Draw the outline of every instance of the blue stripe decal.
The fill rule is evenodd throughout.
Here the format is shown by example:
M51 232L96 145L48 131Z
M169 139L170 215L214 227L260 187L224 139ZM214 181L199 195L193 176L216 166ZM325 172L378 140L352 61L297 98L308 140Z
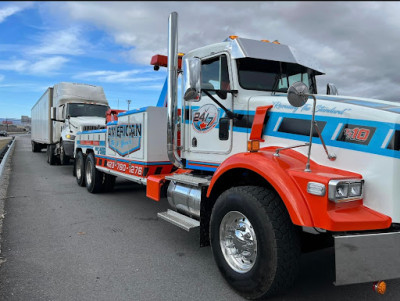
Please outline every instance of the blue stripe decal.
M168 80L168 76L167 76L162 89L157 103L157 107L166 107L167 101L167 96Z
M400 129L400 124L395 124L383 122L335 117L320 116L316 116L316 121L325 121L327 122L322 134L326 145L336 147L370 153L391 157L400 158L400 152L388 149L382 149L381 146L390 129ZM369 145L356 144L343 141L331 140L332 137L339 123L348 124L356 124L362 126L376 127L375 133L369 143ZM264 135L281 138L292 139L306 142L310 139L308 136L279 132L274 132L273 129L279 117L288 117L312 120L310 115L270 112L270 119L264 130ZM313 138L313 143L321 144L320 138Z
M164 161L150 162L138 161L128 160L112 157L105 156L101 155L96 155L97 157L109 160L135 164L142 165L171 165L173 164L169 161Z
M80 134L86 134L101 133L106 133L107 131L107 129L102 129L100 130L96 130L86 131L78 132L77 135Z
M326 121L326 125L322 133L326 145L329 146L369 153L396 158L400 158L400 151L390 149L382 148L382 145L390 129L396 130L400 130L400 124L395 124L386 122L347 118L338 116L339 117L319 116L314 117L316 121ZM297 118L311 121L311 115L305 114L276 112L272 111L268 113L269 120L264 129L263 135L300 141L305 142L309 142L309 136L280 132L274 130L280 117ZM376 129L368 145L359 144L336 140L339 134L343 132L343 127L347 124L353 124L361 126L372 127ZM233 127L233 132L247 133L250 129L238 127ZM243 114L254 115L256 111L235 110L234 113ZM341 122L343 124L339 132L333 137L334 133ZM313 143L322 144L319 138L313 138ZM193 166L189 164L188 167L199 169L197 166ZM186 120L186 124L191 124L191 120Z
M186 163L186 168L197 169L197 170L212 171L212 172L216 171L220 164L216 163L212 163L196 161L191 161L187 160ZM209 165L207 166L202 166L194 165L192 164L196 164ZM216 167L211 167L214 166Z
M396 108L387 108L384 110L397 113L400 113L400 108L398 107L394 107Z
M117 116L119 117L123 116L130 115L142 112L146 112L148 107L144 107L142 108L131 110L124 112L118 114Z
M118 121L113 121L108 123L107 122L107 126L112 125L117 125L118 123ZM118 116L119 116L119 115L118 114Z

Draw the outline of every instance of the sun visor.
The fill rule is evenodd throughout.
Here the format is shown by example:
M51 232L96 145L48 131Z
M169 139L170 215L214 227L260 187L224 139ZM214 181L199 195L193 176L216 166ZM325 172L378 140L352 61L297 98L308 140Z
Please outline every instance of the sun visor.
M108 105L104 91L101 86L88 85L90 84L74 83L63 82L54 85L53 98L54 104L60 105L65 103L66 101L71 102L80 102L84 101L95 102L99 104L103 104Z
M324 74L324 72L318 63L312 59L310 55L305 54L289 46L285 45L266 42L242 38L237 38L231 41L231 49L232 57L235 59L248 57L257 59L277 61L289 63L298 64L313 70L317 72L318 75Z

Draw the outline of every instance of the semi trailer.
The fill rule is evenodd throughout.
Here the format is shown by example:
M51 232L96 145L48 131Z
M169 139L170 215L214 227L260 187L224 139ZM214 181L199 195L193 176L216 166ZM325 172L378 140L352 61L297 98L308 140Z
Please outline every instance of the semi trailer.
M105 128L106 119L106 111L109 109L107 100L102 87L80 83L62 82L48 88L31 109L31 136L32 152L38 152L45 148L47 152L47 161L51 166L58 162L63 165L68 164L73 155L74 149L74 140L78 131Z
M105 129L77 132L74 151L77 183L92 193L112 190L117 176L145 185L147 198L160 202L166 194L171 210L158 213L158 217L188 231L199 229L201 246L210 245L216 264L228 283L241 295L250 299L266 298L288 289L296 280L301 252L307 248L310 236L315 247L333 246L335 251L335 285L371 282L378 293L385 293L386 279L400 278L400 187L397 182L400 176L400 105L390 101L343 96L339 95L334 85L329 84L327 94L317 94L317 77L324 74L323 70L310 56L280 43L231 36L222 42L206 46L178 55L177 13L171 13L169 20L168 56L156 55L151 60L155 70L167 66L167 106L151 106L119 113L117 121L108 122ZM177 107L178 76L182 76L182 91L181 108Z

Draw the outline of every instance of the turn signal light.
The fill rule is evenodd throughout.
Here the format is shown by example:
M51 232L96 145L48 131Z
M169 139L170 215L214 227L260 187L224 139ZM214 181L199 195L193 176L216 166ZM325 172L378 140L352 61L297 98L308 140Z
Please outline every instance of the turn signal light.
M377 293L382 295L385 294L387 286L385 281L378 281L373 284L373 288L376 293L377 291Z
M249 140L247 146L248 151L253 152L257 152L260 148L260 141L256 140Z

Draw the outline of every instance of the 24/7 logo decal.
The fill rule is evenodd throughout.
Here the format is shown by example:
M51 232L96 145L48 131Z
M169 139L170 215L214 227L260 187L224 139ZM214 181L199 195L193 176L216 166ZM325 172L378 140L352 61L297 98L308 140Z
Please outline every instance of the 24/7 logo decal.
M192 125L195 131L199 132L200 133L204 133L208 132L214 128L218 123L219 119L219 113L217 107L211 104L207 104L197 109L199 110L194 110L192 116Z

